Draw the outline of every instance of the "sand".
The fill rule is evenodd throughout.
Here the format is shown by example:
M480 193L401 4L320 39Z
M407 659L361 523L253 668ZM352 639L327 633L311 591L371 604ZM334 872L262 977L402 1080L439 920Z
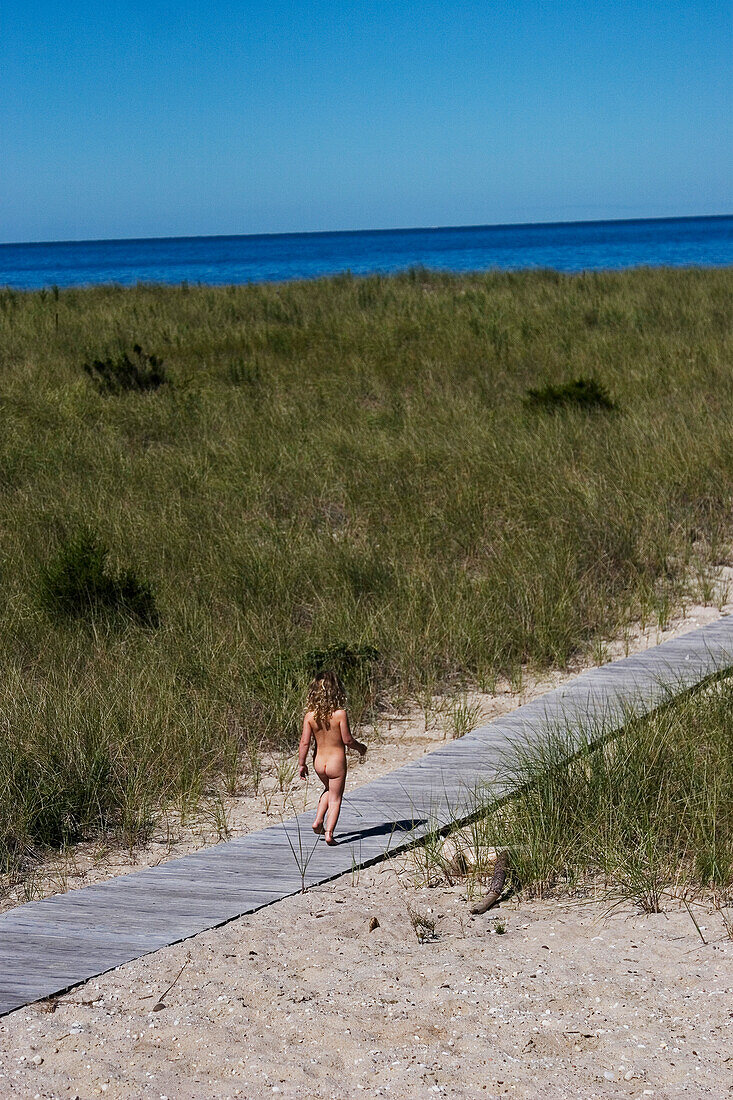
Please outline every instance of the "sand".
M602 904L562 899L507 904L483 917L470 917L461 886L429 888L416 885L410 862L404 858L297 896L126 965L65 995L52 1013L46 1004L30 1006L0 1020L0 1097L200 1100L206 1098L483 1097L562 1098L723 1097L733 1092L733 945L718 914L695 911L707 944L703 944L687 912L671 902L667 913L643 917L625 909L605 919ZM418 943L407 906L435 923L436 938Z

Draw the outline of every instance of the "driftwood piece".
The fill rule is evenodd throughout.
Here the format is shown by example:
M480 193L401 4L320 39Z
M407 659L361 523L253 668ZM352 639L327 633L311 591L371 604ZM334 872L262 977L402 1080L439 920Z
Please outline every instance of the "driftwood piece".
M493 875L488 894L471 909L471 913L476 915L485 913L499 902L504 890L509 861L509 852L505 850L497 854Z

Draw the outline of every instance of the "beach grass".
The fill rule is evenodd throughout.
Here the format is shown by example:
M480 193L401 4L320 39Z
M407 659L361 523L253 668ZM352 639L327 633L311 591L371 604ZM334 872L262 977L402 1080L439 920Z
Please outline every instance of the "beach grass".
M658 912L669 897L688 898L703 894L729 904L733 870L733 686L729 678L710 683L676 699L645 718L630 720L616 737L603 739L602 732L589 727L578 740L577 730L558 726L513 748L502 771L517 795L480 815L466 833L468 865L480 874L495 850L508 850L513 884L531 897L555 890L585 894L589 885L612 903L630 901L642 912ZM424 866L441 867L439 851Z
M355 720L385 699L417 698L519 674L522 666L559 666L638 620L662 624L688 598L714 598L710 572L729 555L733 477L733 270L638 270L570 276L548 271L453 276L416 270L395 277L337 278L283 285L98 287L47 292L0 291L0 859L11 869L44 849L99 831L134 841L144 836L162 805L192 811L205 795L251 771L255 785L261 747L293 748L313 655L328 651L347 674ZM607 396L609 404L527 400L532 391L577 387ZM78 563L80 544L94 557L94 593ZM49 577L70 597L66 612L49 604Z

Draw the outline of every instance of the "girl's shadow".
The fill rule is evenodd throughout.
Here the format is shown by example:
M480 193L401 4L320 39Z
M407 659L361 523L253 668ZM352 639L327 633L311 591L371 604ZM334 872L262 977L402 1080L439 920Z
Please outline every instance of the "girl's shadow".
M337 836L337 842L341 844L373 837L394 837L400 834L408 834L427 823L427 818L417 819L410 818L391 822L387 822L361 830L355 829L344 832Z

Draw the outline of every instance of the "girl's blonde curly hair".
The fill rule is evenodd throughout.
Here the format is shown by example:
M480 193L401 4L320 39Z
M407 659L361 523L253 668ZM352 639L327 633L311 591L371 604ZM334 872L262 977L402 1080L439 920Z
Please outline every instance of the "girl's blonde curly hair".
M328 729L330 718L335 711L346 706L346 695L344 686L336 673L330 670L319 673L312 681L308 690L307 709L313 712L318 726Z

